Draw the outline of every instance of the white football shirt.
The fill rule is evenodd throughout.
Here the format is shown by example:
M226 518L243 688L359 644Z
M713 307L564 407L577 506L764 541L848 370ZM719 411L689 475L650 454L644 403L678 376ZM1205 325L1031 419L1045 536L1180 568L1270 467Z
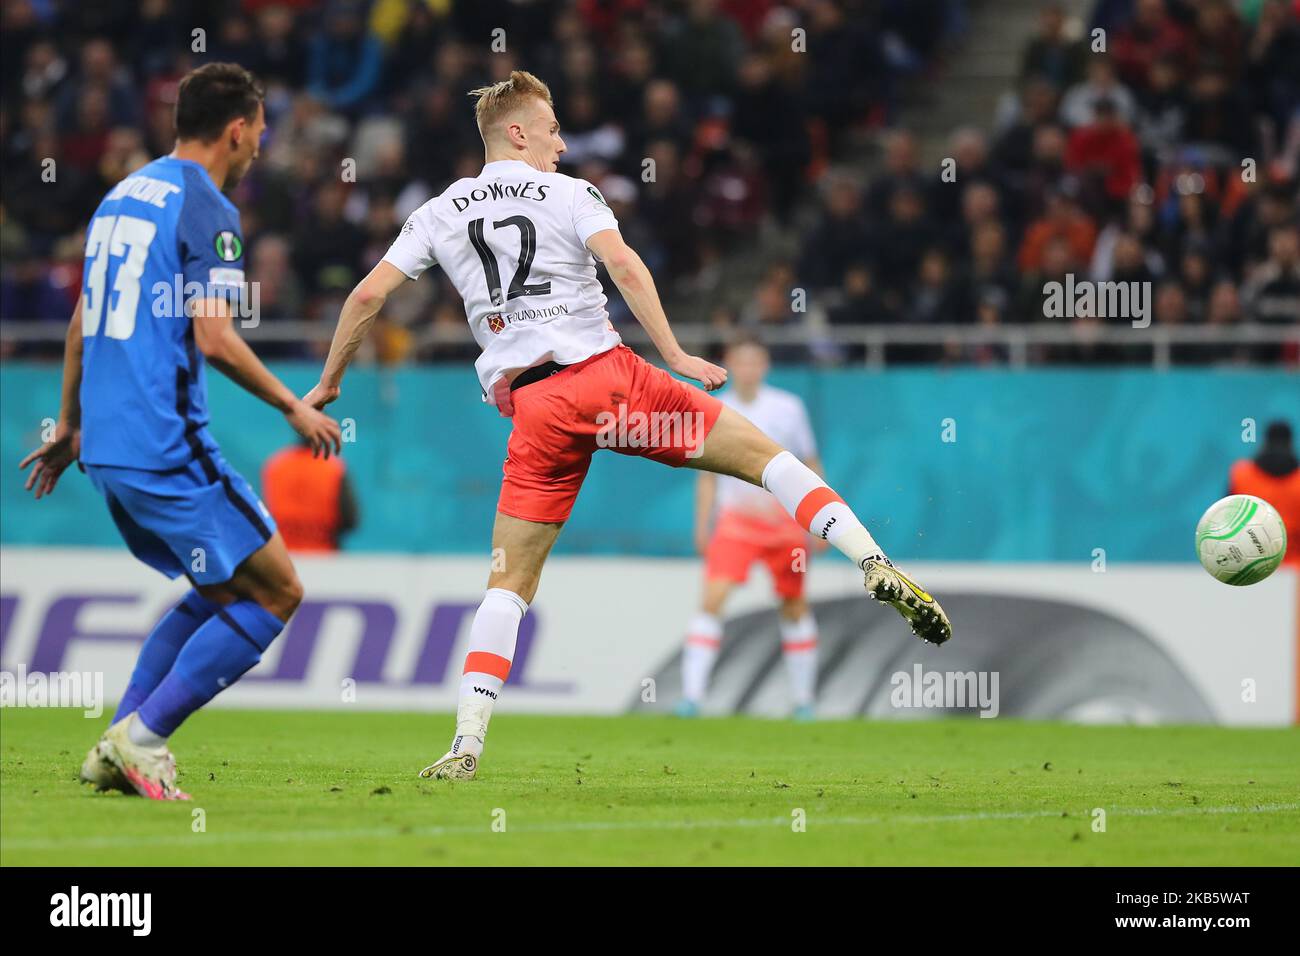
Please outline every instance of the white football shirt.
M729 389L720 396L722 402L748 419L775 442L805 462L817 456L816 444L805 404L799 395L763 384L751 402L744 402L734 389ZM731 510L778 519L787 514L774 497L764 489L732 476L718 475L716 506L719 512Z
M609 321L593 255L584 244L593 233L618 227L617 220L599 192L588 182L557 173L541 172L516 159L487 163L478 177L459 180L410 215L384 259L414 280L435 263L442 266L461 296L474 338L483 351L475 366L486 400L495 404L494 385L498 380L547 361L570 365L617 346L622 340Z

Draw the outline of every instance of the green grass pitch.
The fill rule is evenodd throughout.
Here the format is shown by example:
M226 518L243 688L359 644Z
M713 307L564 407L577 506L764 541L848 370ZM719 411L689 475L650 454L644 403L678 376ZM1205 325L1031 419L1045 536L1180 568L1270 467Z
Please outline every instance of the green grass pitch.
M1300 730L1086 727L1005 720L792 723L742 718L688 721L642 716L608 718L496 716L479 780L452 784L417 779L417 771L444 751L451 718L433 714L209 711L196 715L172 741L192 803L158 804L117 794L95 794L75 783L80 760L108 719L88 720L75 710L0 710L0 865L161 865L810 864L1275 865L1300 861ZM1105 810L1105 833L1093 830L1095 808Z

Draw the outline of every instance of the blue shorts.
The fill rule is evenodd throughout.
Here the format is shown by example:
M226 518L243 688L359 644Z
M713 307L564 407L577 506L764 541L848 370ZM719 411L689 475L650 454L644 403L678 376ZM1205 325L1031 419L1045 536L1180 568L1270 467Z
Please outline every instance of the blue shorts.
M96 488L104 495L116 525L134 556L170 578L186 575L198 584L215 584L230 580L238 566L267 542L277 530L273 519L249 484L216 451L204 453L182 468L162 472L86 464L85 471Z

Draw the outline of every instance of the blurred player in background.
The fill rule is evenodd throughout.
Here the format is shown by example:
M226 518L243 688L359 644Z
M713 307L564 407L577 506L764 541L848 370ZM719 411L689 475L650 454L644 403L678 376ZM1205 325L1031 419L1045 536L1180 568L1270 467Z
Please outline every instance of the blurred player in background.
M675 711L681 717L698 715L720 647L722 632L721 612L733 587L744 583L754 562L761 562L768 568L779 603L779 624L782 653L787 668L796 719L813 719L817 668L817 626L803 592L811 545L825 544L796 523L768 491L732 476L703 473L698 480L696 507L696 545L706 562L702 607L689 623L682 658L683 697ZM823 474L807 411L798 395L766 385L765 378L771 365L768 351L756 336L747 335L734 338L723 355L731 388L721 396L722 403L738 412L819 475Z
M1281 517L1287 533L1288 548L1283 561L1284 565L1300 568L1300 462L1294 450L1292 429L1288 423L1279 419L1266 426L1263 448L1254 459L1242 459L1231 467L1228 493L1252 495L1270 503Z
M303 439L273 454L262 467L261 484L264 501L291 552L314 553L334 553L339 550L341 536L357 527L359 510L343 458L337 456L327 457L318 456L307 440Z
M801 526L828 540L861 568L868 594L898 609L921 639L940 645L951 636L950 624L936 600L894 567L849 507L816 473L716 398L657 369L624 345L609 319L595 265L598 258L671 370L712 390L726 383L726 371L681 349L667 321L649 269L623 239L609 204L592 184L555 172L564 147L548 87L529 72L513 71L508 79L473 92L486 163L479 176L458 180L411 215L386 255L345 301L321 379L305 399L318 408L337 399L345 370L391 291L439 263L459 291L476 341L484 351L475 363L484 397L513 421L491 547L506 560L489 574L488 589L471 627L451 750L423 771L421 776L466 779L475 776L493 706L509 673L520 622L539 585L541 569L568 516L598 447L736 477L768 489ZM665 429L636 436L618 434L617 423L636 419L656 418Z
M265 367L232 326L243 295L243 241L237 209L220 191L239 181L257 156L265 125L262 90L249 72L234 64L212 62L181 79L175 111L176 149L122 180L101 202L87 228L82 290L67 331L61 408L54 439L25 457L20 466L34 465L25 485L38 499L53 491L63 471L77 460L100 493L132 554L171 579L184 574L194 586L148 635L112 723L82 764L81 780L159 800L189 799L176 785L176 765L167 740L186 718L253 667L299 605L303 589L273 521L247 482L226 463L208 429L205 359L238 384L279 411L316 452L338 451L341 435L337 423L299 399Z

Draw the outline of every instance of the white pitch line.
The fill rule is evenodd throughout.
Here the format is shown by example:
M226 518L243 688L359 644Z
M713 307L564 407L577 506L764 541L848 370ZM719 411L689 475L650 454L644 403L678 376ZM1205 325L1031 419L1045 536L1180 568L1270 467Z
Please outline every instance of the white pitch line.
M197 843L289 843L353 839L380 839L453 836L491 832L490 822L478 825L366 828L319 830L90 837L61 839L8 839L0 842L0 850L108 849L171 846L193 847ZM574 821L510 826L506 832L519 834L626 831L676 831L778 827L790 827L791 817L720 820ZM934 824L1005 820L1028 820L1061 817L1065 810L985 812L957 814L853 817L819 817L810 814L806 821L811 828L826 826L874 826L888 824ZM1300 810L1300 802L1242 807L1226 806L1171 808L1105 808L1109 816L1193 816L1217 814L1261 814ZM1082 811L1081 819L1087 819L1089 811Z

